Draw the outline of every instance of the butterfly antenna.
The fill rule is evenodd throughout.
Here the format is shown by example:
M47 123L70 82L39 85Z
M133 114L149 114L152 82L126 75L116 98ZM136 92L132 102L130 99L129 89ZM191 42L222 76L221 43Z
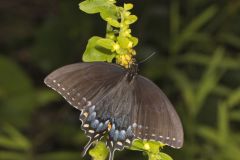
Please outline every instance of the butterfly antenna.
M155 55L157 52L153 52L152 54L145 59L139 62L138 64L144 63L145 62Z

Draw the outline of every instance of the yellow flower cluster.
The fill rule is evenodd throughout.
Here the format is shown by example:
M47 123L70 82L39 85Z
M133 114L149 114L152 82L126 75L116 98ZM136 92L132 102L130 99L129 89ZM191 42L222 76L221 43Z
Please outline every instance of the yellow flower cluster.
M123 54L121 55L117 55L116 58L117 63L122 66L126 68L129 68L133 62L132 57L132 55L130 54Z
M137 38L132 36L131 33L131 29L129 28L130 24L134 23L137 19L136 15L131 15L131 14L130 10L133 8L133 4L129 3L128 4L124 4L124 7L119 7L119 10L120 20L111 18L108 18L107 32L106 37L109 40L104 40L105 42L100 46L105 46L105 48L107 48L111 50L111 52L116 54L115 59L116 57L116 63L126 68L129 68L133 62L133 58L136 54L136 52L133 48L137 45L138 41L138 39Z

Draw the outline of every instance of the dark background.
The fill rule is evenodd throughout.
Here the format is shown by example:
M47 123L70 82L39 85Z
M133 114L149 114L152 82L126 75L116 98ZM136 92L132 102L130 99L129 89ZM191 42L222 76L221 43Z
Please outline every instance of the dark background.
M133 34L139 38L140 42L137 48L137 57L139 61L150 55L154 51L158 52L155 56L140 66L140 73L154 81L168 96L174 105L182 120L185 132L185 143L183 149L177 150L165 147L163 151L169 154L176 160L238 160L240 156L240 48L240 0L137 0L128 2L134 3L133 13L138 15L139 19L133 27ZM82 159L80 155L87 140L80 128L80 121L78 121L79 112L69 105L58 95L43 84L43 80L46 75L58 67L68 64L81 61L81 57L89 38L94 35L105 36L105 22L97 15L89 15L82 12L78 9L79 0L0 0L0 7L0 150L0 160L77 160ZM116 154L116 159L148 159L141 152L125 150Z

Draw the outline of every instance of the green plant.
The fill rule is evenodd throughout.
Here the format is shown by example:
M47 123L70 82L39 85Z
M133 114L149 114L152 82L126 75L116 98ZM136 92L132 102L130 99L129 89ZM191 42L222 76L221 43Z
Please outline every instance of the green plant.
M81 10L87 13L92 14L99 13L103 20L107 22L106 32L106 36L104 38L95 36L90 39L88 43L87 47L83 55L83 61L87 62L92 61L105 61L112 62L113 58L116 58L116 62L121 65L127 68L132 62L132 56L136 55L136 51L133 48L137 45L138 41L137 37L132 36L131 33L130 25L137 21L137 16L131 14L130 10L133 8L133 4L130 3L124 4L124 7L117 6L115 0L85 0L79 4Z
M115 58L117 63L127 68L133 63L133 58L136 54L136 52L133 48L137 45L138 39L131 35L130 25L137 21L137 16L131 14L130 10L133 8L133 4L129 3L124 3L123 7L116 5L116 0L85 0L79 4L80 9L85 12L90 14L94 14L99 13L102 19L107 22L106 32L106 36L104 38L95 36L91 38L88 42L87 46L82 58L86 62L99 61L103 61L112 62L113 58ZM150 160L171 160L171 157L161 152L160 151L164 144L157 142L148 141L136 140L130 149L135 150L146 152ZM108 151L103 142L99 142L94 149L90 150L90 155L96 160L102 160L106 159Z
M162 150L170 155L176 160L239 160L240 140L240 101L239 87L240 81L240 0L223 0L219 1L199 0L186 1L174 0L170 1L152 0L145 1L130 1L137 4L135 12L138 16L139 24L135 25L135 32L141 40L140 48L135 47L139 58L145 57L154 50L158 53L148 62L140 65L140 73L154 80L169 97L178 111L183 123L185 135L184 147L180 150L169 149L166 147ZM31 2L32 6L15 0L1 7L1 22L0 83L0 160L77 160L82 159L79 146L84 146L87 142L86 136L81 132L79 122L75 120L78 118L78 112L68 105L60 100L63 100L52 91L44 87L43 78L51 71L61 66L74 62L85 49L85 43L91 35L101 34L105 26L96 16L88 16L84 14L80 14L77 6L78 0L41 1ZM142 159L141 153L127 150L118 153L123 157L134 160ZM23 139L11 133L12 127L18 134L22 135Z

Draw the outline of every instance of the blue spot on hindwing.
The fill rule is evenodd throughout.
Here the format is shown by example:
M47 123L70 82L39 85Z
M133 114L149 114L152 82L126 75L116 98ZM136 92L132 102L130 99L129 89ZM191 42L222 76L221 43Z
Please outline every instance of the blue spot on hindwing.
M87 120L87 121L91 122L95 119L96 115L96 112L94 112L90 114Z
M115 124L113 124L111 129L110 132L110 136L113 137L114 137L115 131Z
M133 135L131 126L129 126L126 133L126 136L132 136Z
M89 108L89 113L91 114L95 109L95 105L93 105L93 106Z
M98 132L103 131L101 130L105 130L103 129L104 125L102 122L98 125L98 126L96 130Z
M120 131L116 130L113 137L113 140L116 141L118 140L119 132Z
M91 127L95 129L98 127L99 121L97 120L95 120L91 122Z
M121 130L118 137L120 141L121 140L125 140L126 138L126 131L125 130Z
M109 120L107 120L104 124L102 131L103 130L104 130L108 128Z

